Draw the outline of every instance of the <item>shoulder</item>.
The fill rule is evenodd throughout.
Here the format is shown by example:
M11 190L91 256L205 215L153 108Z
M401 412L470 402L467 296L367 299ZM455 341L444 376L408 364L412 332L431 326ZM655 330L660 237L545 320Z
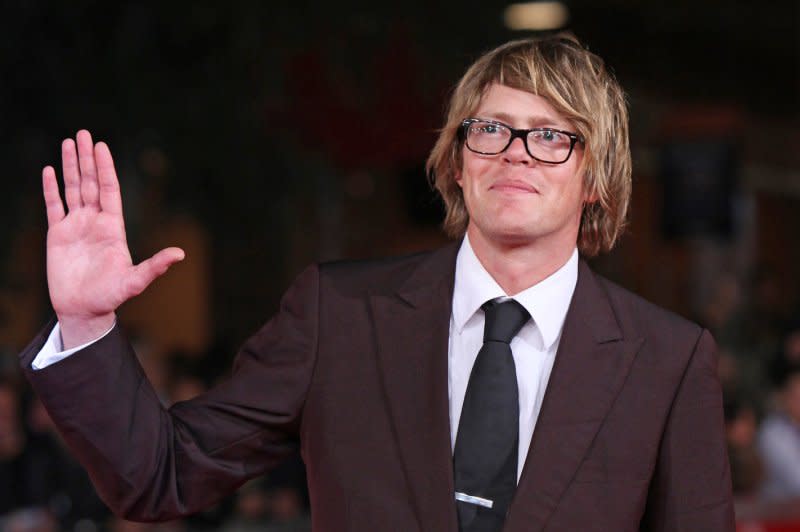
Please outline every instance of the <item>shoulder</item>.
M371 259L334 261L321 263L313 267L318 270L320 290L330 289L350 293L390 293L410 285L419 286L444 280L452 280L458 247L458 243L452 243L440 248L401 256Z
M607 298L623 334L628 337L642 337L646 339L655 340L664 345L678 347L679 344L689 344L686 346L694 347L705 333L710 341L710 336L705 329L698 324L674 312L659 306L647 300L639 295L596 273L587 268Z

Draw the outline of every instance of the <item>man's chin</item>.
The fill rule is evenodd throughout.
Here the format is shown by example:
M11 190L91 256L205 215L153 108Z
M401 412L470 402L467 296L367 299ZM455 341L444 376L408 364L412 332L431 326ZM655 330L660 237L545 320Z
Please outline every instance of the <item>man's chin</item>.
M504 246L510 246L515 247L529 245L537 241L537 235L528 228L516 226L502 227L493 228L488 236L490 240Z
M502 219L498 216L489 223L479 225L472 223L467 232L470 236L471 243L478 239L480 239L495 246L512 247L529 246L541 241L543 236L547 234L547 231L538 230L529 219L527 224L520 224L518 219Z

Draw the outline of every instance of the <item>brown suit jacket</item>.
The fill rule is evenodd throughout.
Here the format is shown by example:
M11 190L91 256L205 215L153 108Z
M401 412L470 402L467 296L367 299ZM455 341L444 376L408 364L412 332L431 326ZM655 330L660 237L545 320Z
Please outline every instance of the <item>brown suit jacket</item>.
M199 398L163 410L119 328L89 348L38 372L30 371L30 363L46 338L49 327L20 355L25 372L76 455L87 468L103 499L117 512L131 519L158 520L198 511L299 449L307 466L314 531L456 532L448 401L447 356L456 244L434 252L383 261L338 263L312 267L301 274L283 298L280 312L245 344L236 361L232 379ZM583 261L546 394L519 485L506 522L505 531L733 531L733 512L714 344L709 333L596 276Z

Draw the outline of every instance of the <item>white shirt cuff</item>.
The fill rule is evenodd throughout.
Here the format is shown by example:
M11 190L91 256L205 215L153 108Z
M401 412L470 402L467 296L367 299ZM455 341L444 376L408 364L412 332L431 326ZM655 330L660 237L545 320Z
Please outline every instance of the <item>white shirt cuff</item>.
M91 345L103 338L116 326L116 320L113 325L103 334L99 337L82 345L63 351L63 344L60 332L60 324L56 323L46 342L31 364L32 370L38 370L43 369L50 365L60 361L74 353Z

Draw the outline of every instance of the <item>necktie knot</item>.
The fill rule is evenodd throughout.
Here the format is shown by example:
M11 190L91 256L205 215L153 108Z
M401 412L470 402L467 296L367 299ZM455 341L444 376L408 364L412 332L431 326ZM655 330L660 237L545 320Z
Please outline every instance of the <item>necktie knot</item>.
M485 315L484 337L483 342L492 341L502 342L507 344L511 341L530 318L528 311L519 303L513 299L509 299L501 302L495 300L491 300L482 305Z

